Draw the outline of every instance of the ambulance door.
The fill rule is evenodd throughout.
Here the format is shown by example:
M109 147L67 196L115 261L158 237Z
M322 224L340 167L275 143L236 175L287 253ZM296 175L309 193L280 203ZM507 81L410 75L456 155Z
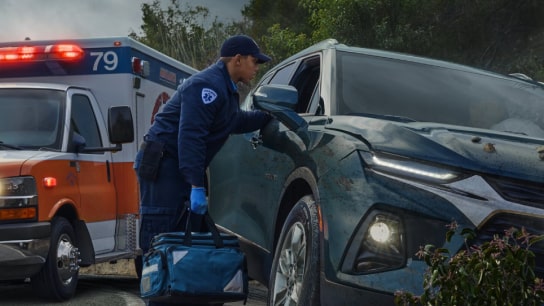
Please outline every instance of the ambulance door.
M159 94L155 97L152 93L151 97L147 96L140 92L136 92L136 112L137 120L138 124L136 126L136 140L138 144L143 140L143 137L150 127L154 120L155 115L159 113L162 109L164 105L168 100L170 96L167 92L163 91L161 87L148 81L149 87L156 86L150 92L159 90Z
M143 93L136 92L136 114L137 118L136 119L138 124L136 124L136 132L135 139L137 144L139 145L143 139L143 137L147 131L151 123L151 113L148 109L146 111L145 96Z
M76 152L75 165L80 189L79 217L85 221L91 237L96 255L114 250L115 244L116 214L117 210L115 189L112 170L112 153L108 151L104 152L78 152L74 143L85 141L85 148L97 148L104 147L107 140L107 133L104 122L100 114L100 110L93 97L83 90L71 89L69 93L70 109L71 113L70 128L72 132L72 147Z

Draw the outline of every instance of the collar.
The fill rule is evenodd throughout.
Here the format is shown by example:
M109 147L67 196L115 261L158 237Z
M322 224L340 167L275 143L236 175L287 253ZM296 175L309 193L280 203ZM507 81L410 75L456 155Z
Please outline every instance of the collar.
M238 89L237 85L232 80L229 75L227 67L223 61L219 60L216 63L216 64L220 69L223 73L224 78L229 81L226 81L232 86L228 86L229 90L234 93L237 93Z

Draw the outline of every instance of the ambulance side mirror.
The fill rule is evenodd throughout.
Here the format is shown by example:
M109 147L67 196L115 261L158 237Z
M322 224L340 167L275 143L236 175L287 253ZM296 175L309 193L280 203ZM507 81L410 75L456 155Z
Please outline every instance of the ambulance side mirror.
M134 141L134 130L132 114L129 106L113 106L108 111L108 133L110 142L116 146L112 147L85 147L83 142L76 150L78 152L85 153L89 153L110 151L114 152L121 151L123 143L129 143Z
M129 143L134 141L134 130L132 114L129 106L115 106L109 108L108 113L108 128L109 138L110 142L114 144L119 145L123 143Z

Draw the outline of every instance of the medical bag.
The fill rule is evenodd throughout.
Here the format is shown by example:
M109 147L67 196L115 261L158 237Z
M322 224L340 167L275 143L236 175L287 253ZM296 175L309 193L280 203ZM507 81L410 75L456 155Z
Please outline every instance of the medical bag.
M240 249L237 236L220 233L210 215L206 213L203 218L209 229L209 232L191 232L190 215L187 219L186 231L164 233L154 236L149 250L143 257L142 275L140 285L141 297L151 301L171 303L226 303L238 301L247 301L248 289L247 265L245 255Z

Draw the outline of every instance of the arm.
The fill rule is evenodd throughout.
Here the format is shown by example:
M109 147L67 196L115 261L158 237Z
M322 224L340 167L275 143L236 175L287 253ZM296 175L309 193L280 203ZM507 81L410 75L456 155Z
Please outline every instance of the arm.
M204 180L206 156L207 153L206 140L214 120L218 101L202 101L210 97L205 94L210 88L202 83L196 83L183 90L181 97L182 98L178 139L178 148L179 168L182 175L187 182L194 186L200 187L204 186Z
M237 113L236 120L237 120L236 125L233 130L233 133L238 134L246 133L261 129L270 121L272 117L268 113L256 110L254 111L245 111L241 110Z

